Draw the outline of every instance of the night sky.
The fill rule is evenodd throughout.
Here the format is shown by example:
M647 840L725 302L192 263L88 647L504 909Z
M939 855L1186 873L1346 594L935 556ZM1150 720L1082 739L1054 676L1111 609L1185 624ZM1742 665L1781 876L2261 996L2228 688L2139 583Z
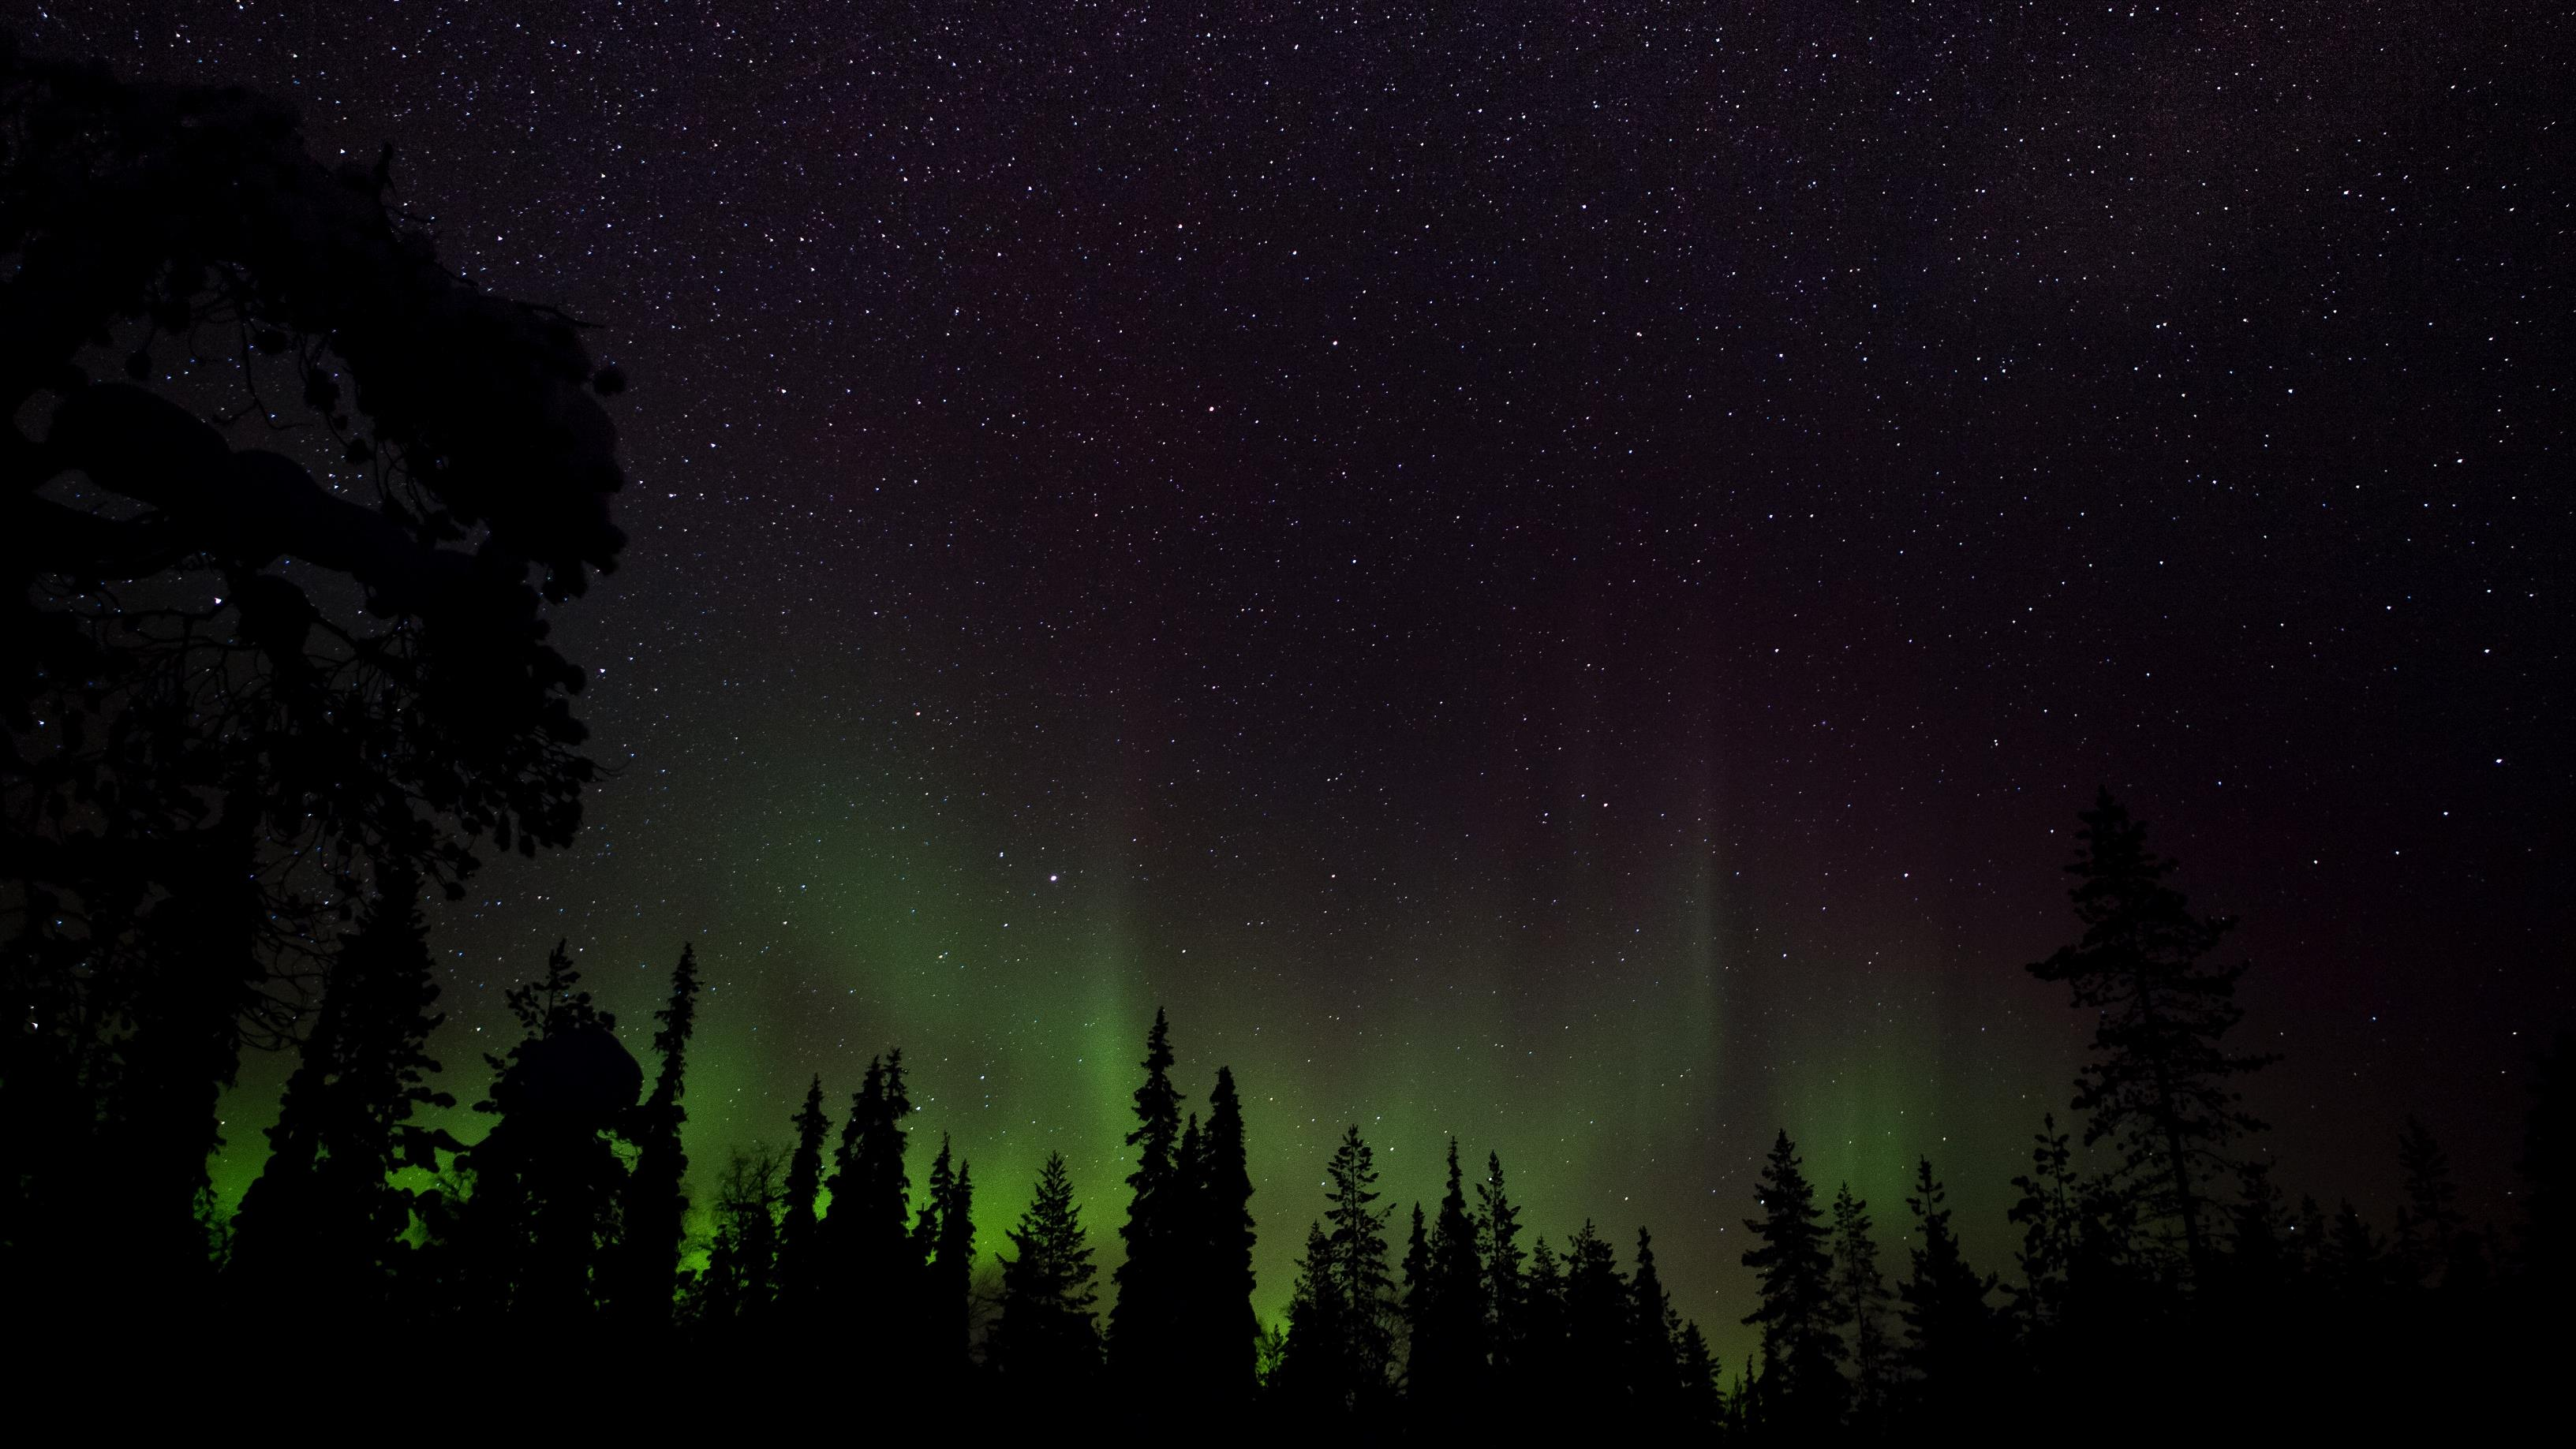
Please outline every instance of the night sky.
M683 939L709 972L688 1102L698 1182L754 1137L777 1143L811 1073L843 1107L870 1053L901 1043L916 1074L916 1174L943 1131L973 1163L990 1247L1049 1149L1064 1150L1113 1261L1129 1094L1154 1006L1169 1006L1191 1106L1230 1062L1247 1093L1264 1313L1279 1312L1332 1139L1354 1120L1380 1149L1390 1204L1435 1199L1444 1135L1496 1151L1551 1235L1591 1218L1623 1248L1649 1223L1676 1304L1740 1358L1754 1162L1785 1124L1826 1186L1848 1176L1895 1238L1914 1154L1935 1156L1980 1267L2010 1268L2002 1206L2042 1111L2063 1112L2087 1023L2021 968L2073 934L2062 892L2076 810L2106 783L2154 825L2198 905L2242 916L2247 1045L2286 1054L2249 1089L2289 1184L2389 1221L2400 1119L2422 1114L2461 1164L2474 1214L2505 1219L2528 1049L2571 1010L2570 367L2576 356L2568 12L2542 4L2003 5L1950 3L1253 5L247 3L9 4L30 46L157 78L250 83L297 100L321 154L399 143L398 185L460 270L596 320L595 350L626 368L627 566L560 616L609 782L572 850L493 866L441 916L450 1086L470 1102L511 1029L499 995L566 935L636 1048ZM262 1060L232 1102L225 1184L246 1182L282 1063Z

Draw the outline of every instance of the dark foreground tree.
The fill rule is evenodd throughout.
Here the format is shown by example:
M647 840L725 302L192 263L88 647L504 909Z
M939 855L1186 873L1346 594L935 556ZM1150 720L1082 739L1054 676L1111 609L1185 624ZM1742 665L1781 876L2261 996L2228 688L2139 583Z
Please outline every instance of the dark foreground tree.
M601 1303L605 1254L615 1245L626 1174L611 1134L635 1108L642 1085L641 1068L614 1035L614 1017L596 1007L563 942L548 955L545 976L510 990L505 999L527 1035L504 1056L485 1056L496 1075L489 1096L474 1109L498 1117L490 1131L465 1156L472 1192L455 1208L453 1240L465 1311L531 1337L568 1333Z
M1743 1321L1761 1329L1763 1388L1760 1403L1769 1426L1786 1433L1828 1430L1840 1417L1842 1382L1837 1366L1844 1350L1834 1318L1831 1260L1822 1215L1791 1140L1782 1129L1767 1158L1756 1196L1764 1214L1745 1223L1759 1242L1741 1260L1759 1276L1758 1305Z
M918 1261L919 1303L916 1313L924 1369L944 1378L965 1368L972 1327L971 1291L974 1259L971 1165L961 1160L952 1165L952 1144L944 1132L928 1181L928 1193L914 1227L914 1253Z
M242 89L127 85L92 67L30 61L0 42L0 484L0 983L12 1028L0 1036L0 1105L17 1141L0 1217L19 1292L54 1298L48 1263L89 1263L66 1310L136 1290L165 1298L206 1272L200 1211L219 1093L245 1041L276 1045L293 1034L296 983L327 968L335 923L378 873L459 889L482 841L525 851L569 840L593 769L570 705L585 675L549 645L547 615L622 551L607 502L622 483L595 373L569 317L488 293L439 265L429 233L393 204L389 161L328 167L310 155L292 110Z
M2023 1236L2017 1259L2024 1279L2017 1291L2021 1315L2036 1333L2065 1323L2085 1232L2082 1185L2074 1168L2069 1135L2056 1130L2053 1114L2044 1114L2041 1132L2035 1135L2031 1171L2010 1181L2021 1194L2007 1212L2007 1220L2022 1227Z
M1483 1388L1487 1308L1474 1224L1469 1216L1455 1137L1448 1149L1446 1188L1423 1245L1421 1280L1413 1285L1407 1312L1414 1330L1408 1358L1408 1389L1417 1412L1435 1416L1455 1413Z
M1109 1317L1110 1366L1124 1377L1150 1378L1175 1355L1184 1307L1189 1196L1181 1158L1181 1097L1169 1076L1173 1061L1167 1016L1159 1007L1147 1041L1146 1079L1133 1096L1137 1126L1127 1134L1126 1143L1137 1150L1137 1166L1127 1179L1131 1192L1129 1215L1121 1231L1127 1255L1113 1275L1118 1290Z
M368 908L337 956L325 1000L307 1035L269 1138L271 1154L236 1218L231 1273L240 1296L307 1319L297 1331L310 1332L315 1323L362 1321L383 1309L414 1221L414 1195L392 1180L403 1169L435 1170L437 1148L455 1144L443 1133L411 1121L416 1108L454 1106L454 1098L428 1084L440 1065L426 1051L427 1038L443 1019L431 1010L438 994L418 910L416 880L402 877Z
M1660 1279L1648 1229L1639 1227L1634 1269L1630 1279L1630 1314L1625 1337L1632 1411L1640 1424L1669 1428L1681 1413L1682 1382L1679 1337L1681 1324Z
M1015 1256L1003 1260L1000 1314L986 1345L987 1361L1016 1403L1055 1406L1091 1392L1102 1365L1102 1350L1094 1309L1096 1272L1062 1154L1051 1153L1039 1176L1032 1201L1009 1236Z
M1303 1412L1329 1415L1373 1411L1390 1393L1398 1312L1390 1270L1385 1213L1373 1206L1379 1197L1372 1150L1352 1125L1328 1165L1326 1223L1311 1227L1289 1311L1290 1325L1278 1374L1281 1397Z
M2180 1234L2185 1263L2195 1275L2206 1274L2211 1250L2210 1183L2235 1173L2228 1147L2239 1135L2264 1126L2242 1108L2233 1079L2265 1065L2269 1058L2228 1051L2223 1040L2242 1017L2233 994L2245 967L2209 964L2233 922L2194 914L2182 893L2167 883L2175 863L2147 850L2146 829L2104 791L2092 809L2080 813L2079 855L2066 869L2078 879L2069 893L2085 932L2080 940L2028 968L2041 980L2066 983L2076 1008L2096 1014L2092 1056L2078 1080L2074 1108L2087 1114L2086 1143L2113 1140L2121 1149L2124 1177L2150 1219L2172 1224Z
M662 1061L653 1089L635 1112L629 1134L639 1153L627 1180L611 1296L630 1326L649 1331L668 1326L678 1288L678 1267L689 1203L684 1188L688 1165L682 1142L687 1047L693 1031L699 983L693 947L685 944L672 976L668 1001L655 1015L658 1026L653 1044Z
M1255 1224L1249 1209L1252 1193L1241 1104L1230 1068L1220 1068L1209 1096L1209 1115L1190 1166L1184 1239L1187 1265L1179 1285L1182 1326L1171 1371L1175 1392L1192 1401L1198 1413L1219 1419L1244 1411L1254 1387L1255 1354L1260 1325L1253 1308Z
M1631 1325L1630 1287L1618 1269L1616 1251L1588 1219L1567 1243L1564 1260L1564 1320L1563 1361L1567 1382L1560 1395L1578 1422L1619 1422L1627 1420L1631 1407L1629 1332Z
M1684 1320L1677 1347L1681 1385L1681 1410L1678 1427L1684 1437L1703 1439L1718 1432L1723 1422L1724 1407L1718 1369L1704 1334L1695 1321Z
M1499 1381L1508 1381L1520 1358L1527 1335L1527 1288L1522 1267L1526 1257L1520 1245L1519 1209L1510 1200L1498 1153L1489 1152L1487 1174L1477 1185L1478 1203L1476 1218L1477 1250L1485 1275L1483 1294L1488 1316L1486 1327L1492 1369Z
M777 1258L777 1300L796 1317L807 1316L822 1299L828 1279L817 1205L823 1182L824 1143L829 1129L819 1074L815 1077L792 1123L797 1137L786 1169Z
M765 1337L777 1291L778 1213L784 1197L781 1162L775 1153L756 1147L734 1152L715 1199L715 1228L706 1268L697 1285L696 1310L700 1326L713 1341L759 1344Z
M1852 1413L1856 1424L1866 1429L1883 1424L1894 1383L1895 1364L1887 1317L1890 1298L1865 1201L1855 1198L1844 1183L1833 1200L1831 1245L1833 1317L1846 1338L1852 1369Z
M1919 1160L1913 1194L1906 1200L1915 1224L1909 1275L1899 1288L1905 1330L1904 1360L1916 1379L1915 1389L1932 1422L1953 1422L1995 1381L2001 1341L1986 1299L1995 1285L1969 1267L1945 1204L1946 1192L1927 1158Z
M919 1321L925 1295L924 1258L929 1247L910 1226L910 1182L906 1162L908 1134L901 1124L912 1111L900 1049L870 1061L834 1154L834 1172L827 1184L829 1203L818 1229L825 1316L814 1325L818 1345L904 1377L922 1368L927 1353ZM829 1304L873 1303L877 1311L855 1314L833 1311ZM935 1236L935 1221L924 1236Z

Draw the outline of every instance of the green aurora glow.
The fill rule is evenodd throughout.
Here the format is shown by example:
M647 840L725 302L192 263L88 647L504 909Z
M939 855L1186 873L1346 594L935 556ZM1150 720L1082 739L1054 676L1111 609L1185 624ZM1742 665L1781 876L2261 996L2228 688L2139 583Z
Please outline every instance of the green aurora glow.
M1756 1158L1785 1124L1826 1188L1848 1178L1901 1249L1904 1181L1919 1150L1944 1166L1975 1247L2001 1265L2000 1190L2041 1111L2061 1103L2069 1031L2013 961L1949 962L1931 926L1895 916L1840 937L1787 935L1735 902L1722 850L1672 849L1652 872L1610 877L1580 841L1548 872L1475 848L1398 875L1364 853L1264 861L1256 890L1218 895L1175 887L1172 854L1146 840L1135 799L1095 800L1062 835L1013 829L1012 811L924 769L890 771L909 788L861 789L819 766L797 780L762 771L754 800L740 777L675 784L652 816L707 819L710 871L659 873L637 907L571 910L566 899L617 899L572 856L494 864L477 899L435 912L433 944L451 963L436 1047L461 1102L482 1095L481 1053L512 1040L499 995L561 932L649 1074L651 1018L681 939L694 940L706 978L687 1099L693 1182L705 1190L735 1147L784 1142L788 1117L815 1072L837 1113L871 1054L902 1045L917 1109L909 1122L916 1177L945 1132L974 1170L981 1251L999 1252L1046 1154L1067 1155L1105 1271L1117 1262L1130 1107L1144 1030L1157 1004L1171 1011L1186 1107L1199 1107L1218 1064L1232 1065L1245 1096L1260 1233L1258 1309L1279 1318L1333 1138L1354 1121L1379 1150L1387 1206L1437 1198L1448 1133L1473 1165L1499 1150L1527 1224L1558 1238L1589 1218L1627 1254L1645 1224L1678 1306L1740 1360L1750 1283L1737 1261ZM262 1058L229 1098L218 1195L235 1202L253 1174L284 1060ZM1869 998L1774 964L1837 949L1858 955ZM619 840L664 825L625 819L635 792L603 789L595 833ZM471 1138L485 1121L460 1109L453 1127ZM1979 988L2019 1010L1978 1007ZM1538 889L1564 906L1528 910Z

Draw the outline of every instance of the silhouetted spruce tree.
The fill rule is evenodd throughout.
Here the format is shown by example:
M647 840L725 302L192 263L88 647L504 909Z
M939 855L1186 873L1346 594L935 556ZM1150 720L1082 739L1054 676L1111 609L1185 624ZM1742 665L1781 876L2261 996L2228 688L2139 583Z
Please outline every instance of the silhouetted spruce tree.
M1172 1320L1168 1356L1164 1370L1176 1402L1196 1399L1199 1385L1189 1373L1194 1347L1188 1336L1200 1287L1195 1276L1204 1257L1203 1191L1206 1175L1204 1135L1196 1112L1186 1114L1182 1135L1175 1150L1173 1178L1164 1211L1169 1235L1170 1279Z
M925 1269L935 1261L943 1223L942 1210L954 1180L954 1171L949 1138L943 1133L940 1151L935 1157L925 1184L926 1194L913 1222L911 1233L911 1259Z
M974 1238L970 1163L961 1161L949 1171L950 1142L944 1133L940 1152L934 1162L923 1217L931 1224L923 1250L926 1287L923 1329L931 1369L950 1374L966 1367L971 1335Z
M699 1284L698 1317L712 1334L764 1327L776 1298L779 1249L777 1216L783 1197L780 1161L773 1152L756 1148L733 1152L715 1202L715 1231L710 1248L708 1265ZM808 1101L819 1115L819 1089Z
M472 1194L458 1211L474 1308L532 1337L564 1332L566 1323L589 1314L599 1303L604 1253L615 1242L626 1171L607 1133L630 1116L642 1086L641 1068L613 1034L614 1020L577 987L581 976L561 941L549 955L544 977L508 991L505 999L527 1035L504 1056L485 1056L497 1075L488 1098L475 1107L500 1119L464 1157L472 1171Z
M678 1285L678 1267L689 1203L684 1190L687 1166L682 1140L687 1047L692 1033L699 984L693 946L684 944L665 1006L654 1014L659 1026L653 1042L662 1062L652 1091L634 1113L628 1136L640 1150L625 1186L614 1297L631 1323L647 1327L668 1325Z
M1479 1392L1487 1357L1485 1338L1487 1316L1483 1266L1478 1253L1476 1226L1469 1216L1455 1137L1449 1142L1446 1188L1424 1249L1423 1277L1410 1288L1408 1303L1413 1332L1409 1363L1409 1387L1417 1406L1436 1414L1451 1413ZM1420 1208L1416 1207L1418 1237Z
M1244 1409L1253 1390L1258 1319L1252 1308L1254 1227L1241 1105L1230 1069L1220 1067L1209 1100L1209 1115L1188 1172L1186 1243L1188 1265L1180 1285L1184 1298L1183 1326L1172 1374L1178 1391L1192 1400L1200 1412L1219 1421Z
M1626 1376L1632 1391L1634 1409L1642 1424L1669 1428L1679 1417L1682 1386L1680 1358L1676 1338L1681 1329L1667 1293L1663 1289L1647 1229L1639 1227L1635 1265L1629 1284L1628 1367Z
M1568 1242L1565 1258L1565 1361L1569 1403L1579 1418L1612 1422L1621 1421L1630 1409L1632 1356L1629 1288L1617 1268L1615 1251L1588 1220Z
M948 1285L945 1291L958 1305L961 1354L971 1325L970 1298L975 1258L975 1233L972 1215L973 1189L970 1160L960 1158L950 1192L941 1207L941 1228L937 1260Z
M1566 1358L1567 1304L1563 1265L1543 1234L1534 1239L1523 1293L1523 1329L1514 1339L1517 1391L1511 1396L1525 1400L1534 1395L1550 1394L1562 1378Z
M1719 1382L1719 1372L1705 1336L1694 1321L1684 1320L1678 1337L1680 1425L1686 1437L1703 1437L1718 1431L1724 1422L1724 1404Z
M2460 1253L2466 1224L2457 1206L2458 1191L2447 1159L2427 1126L2410 1114L2401 1130L2398 1146L2403 1201L2396 1219L2396 1252L2409 1281L2437 1286Z
M1191 1112L1185 1115L1183 1131L1174 1155L1174 1175L1172 1195L1168 1205L1170 1217L1178 1292L1176 1302L1186 1299L1186 1279L1196 1260L1200 1227L1198 1194L1206 1175L1204 1136L1197 1113Z
M413 1218L413 1195L390 1180L403 1167L435 1169L437 1147L453 1141L410 1120L416 1107L453 1107L454 1098L426 1084L440 1065L426 1054L426 1040L443 1018L431 1011L438 995L418 908L418 878L396 875L360 917L357 930L340 947L325 996L284 1093L277 1124L267 1130L272 1152L237 1214L231 1268L243 1299L269 1305L280 1319L347 1323L384 1307L389 1277L407 1252L404 1238Z
M906 1165L907 1133L900 1124L911 1111L901 1049L892 1049L882 1058L873 1058L852 1101L851 1115L835 1154L835 1168L823 1230L848 1284L863 1291L899 1291L909 1267L919 1261L906 1236L911 1186Z
M1917 1182L1906 1203L1914 1216L1916 1243L1910 1250L1911 1272L1899 1288L1900 1314L1906 1328L1905 1361L1918 1377L1917 1391L1936 1422L1949 1421L1993 1381L1999 1341L1986 1297L1995 1285L1968 1266L1944 1203L1946 1193L1927 1158L1918 1159Z
M1487 1177L1477 1185L1478 1203L1475 1225L1478 1255L1484 1269L1484 1298L1487 1310L1486 1330L1491 1365L1498 1378L1506 1378L1519 1360L1526 1332L1526 1292L1517 1208L1510 1202L1498 1153L1489 1153Z
M822 1186L823 1147L829 1126L818 1074L793 1121L797 1141L789 1160L781 1215L777 1261L777 1299L800 1314L810 1312L822 1300L828 1276L816 1202Z
M1756 1437L1768 1424L1762 1402L1764 1385L1756 1358L1748 1352L1745 1363L1732 1389L1724 1393L1723 1427L1726 1439L1739 1442Z
M1350 1411L1353 1399L1349 1309L1337 1287L1330 1240L1318 1220L1310 1228L1293 1283L1286 1330L1267 1386L1274 1401L1297 1414L1331 1416Z
M1016 1257L1003 1260L1000 1314L986 1345L988 1365L1018 1403L1055 1409L1089 1392L1102 1367L1102 1347L1094 1313L1096 1272L1062 1154L1051 1153L1039 1176L1032 1201L1009 1236Z
M1851 1398L1853 1419L1857 1427L1872 1431L1883 1423L1894 1382L1895 1360L1886 1316L1890 1299L1866 1202L1852 1196L1847 1183L1840 1185L1832 1207L1832 1290L1834 1319L1846 1335L1853 1375Z
M1381 1402L1389 1392L1399 1311L1390 1270L1385 1214L1372 1205L1378 1200L1373 1154L1353 1124L1328 1165L1326 1224L1312 1227L1290 1307L1290 1326L1280 1369L1283 1397L1306 1410L1333 1413L1363 1411Z
M1164 1374L1176 1357L1183 1302L1185 1187L1180 1170L1181 1100L1169 1074L1174 1061L1166 1015L1159 1007L1147 1041L1146 1079L1133 1096L1138 1124L1125 1139L1138 1152L1137 1165L1127 1180L1132 1193L1128 1217L1121 1231L1127 1256L1112 1276L1118 1290L1109 1315L1109 1365L1123 1379L1139 1382Z
M842 1304L874 1303L880 1311L853 1314L827 1303L831 1321L846 1332L851 1358L899 1376L919 1372L928 1360L922 1322L926 1289L922 1254L910 1231L910 1182L906 1165L907 1132L900 1125L911 1109L899 1048L869 1062L837 1148L828 1209L819 1228L828 1290Z
M2187 1263L2196 1275L2209 1267L2208 1181L2212 1174L2234 1174L2227 1148L2238 1135L2265 1125L2243 1110L2231 1080L2268 1063L2268 1057L2227 1052L2221 1043L2243 1014L2232 998L2245 967L2206 965L2233 922L2192 914L2182 893L2166 883L2175 863L2146 849L2146 831L2105 790L2081 817L2079 855L2066 869L2078 879L2069 896L2085 929L2081 941L2028 968L2041 980L2066 983L2077 1008L2097 1014L2091 1060L2080 1074L2074 1107L2088 1114L2085 1141L2115 1140L2122 1149L2125 1178L2153 1217L2178 1225Z
M1745 1222L1760 1244L1742 1255L1760 1279L1758 1307L1743 1320L1761 1329L1763 1367L1757 1399L1766 1428L1792 1433L1824 1431L1840 1419L1842 1382L1837 1366L1844 1349L1835 1322L1827 1232L1791 1140L1782 1130L1769 1154L1756 1195L1764 1215Z

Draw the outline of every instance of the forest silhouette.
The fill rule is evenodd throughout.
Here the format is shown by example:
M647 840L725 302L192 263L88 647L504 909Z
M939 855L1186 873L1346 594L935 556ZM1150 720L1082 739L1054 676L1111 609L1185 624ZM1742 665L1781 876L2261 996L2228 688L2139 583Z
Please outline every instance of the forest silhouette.
M1970 1263L1933 1160L1896 1207L1811 1179L1785 1126L1744 1197L1759 1353L1726 1365L1665 1293L1645 1226L1526 1223L1497 1147L1451 1142L1437 1202L1398 1204L1356 1124L1341 1136L1314 1201L1255 1201L1237 1081L1221 1067L1192 1112L1162 1013L1144 1031L1114 1272L1061 1154L1031 1184L982 1182L944 1137L915 1183L905 1056L819 1064L779 1152L692 1164L683 1147L700 968L681 946L645 1070L560 945L507 999L522 1038L482 1063L477 1141L433 1124L469 1079L428 1055L441 1016L422 900L460 894L487 849L532 851L570 840L594 765L571 707L584 673L548 644L548 614L617 562L615 433L596 398L621 390L563 313L488 295L447 270L393 196L390 159L332 170L309 156L291 111L241 90L127 85L94 68L31 60L0 35L0 374L15 423L0 437L7 868L0 892L12 1030L0 1037L0 1115L14 1130L0 1223L16 1323L48 1327L24 1361L84 1377L234 1375L282 1358L330 1370L300 1395L369 1394L458 1342L479 1346L451 1380L542 1371L631 1387L680 1362L710 1381L880 1392L872 1426L931 1416L1049 1425L1079 1412L1195 1438L1605 1435L1760 1442L1958 1433L2101 1437L2474 1423L2537 1396L2570 1288L2571 1046L2539 1061L2515 1224L2472 1223L2434 1133L2411 1119L2395 1143L2406 1202L2388 1232L2274 1181L2237 1084L2267 1059L2240 1051L2228 922L2193 912L2139 823L2105 793L2080 817L2070 944L2030 967L2095 1028L2065 1119L2042 1117L2010 1211L2012 1262ZM209 1189L220 1096L254 1047L294 1052L262 1172L229 1214ZM1254 1235L1304 1232L1284 1324L1255 1313ZM1027 1195L1006 1243L976 1240L977 1190Z

